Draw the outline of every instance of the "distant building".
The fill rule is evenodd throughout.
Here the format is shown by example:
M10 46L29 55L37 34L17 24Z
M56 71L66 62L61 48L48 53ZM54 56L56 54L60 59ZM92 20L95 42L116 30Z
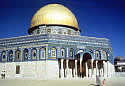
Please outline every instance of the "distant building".
M66 78L70 79L74 78L95 77L96 77L96 75L103 77L111 77L113 72L114 72L113 59L112 48L110 42L110 40L106 38L98 38L94 37L80 36L80 29L78 26L77 20L71 11L67 8L62 5L58 4L49 4L39 9L35 14L32 19L30 28L28 30L29 35L25 36L16 37L10 38L0 39L0 71L1 75L5 75L6 78L18 78L23 79L21 78L44 79L55 79L62 78L62 79ZM10 29L12 29L11 26Z
M117 56L117 58L116 56L114 60L115 72L125 72L125 58L121 56Z

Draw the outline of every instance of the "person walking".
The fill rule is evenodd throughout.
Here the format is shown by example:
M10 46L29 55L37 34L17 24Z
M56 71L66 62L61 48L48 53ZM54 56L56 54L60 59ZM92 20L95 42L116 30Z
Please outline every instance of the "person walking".
M102 86L106 86L105 83L106 85L106 80L104 79L103 78L102 85Z

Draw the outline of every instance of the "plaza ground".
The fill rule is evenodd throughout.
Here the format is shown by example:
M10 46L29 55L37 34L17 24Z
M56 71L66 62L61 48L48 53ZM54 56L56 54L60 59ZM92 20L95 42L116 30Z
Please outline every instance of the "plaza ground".
M91 84L96 84L96 81L93 79L88 78L90 79L79 80L81 79L77 80L21 80L17 79L7 80L0 80L0 86L89 86ZM122 77L114 77L112 78L106 79L106 86L125 86L125 76L124 78Z

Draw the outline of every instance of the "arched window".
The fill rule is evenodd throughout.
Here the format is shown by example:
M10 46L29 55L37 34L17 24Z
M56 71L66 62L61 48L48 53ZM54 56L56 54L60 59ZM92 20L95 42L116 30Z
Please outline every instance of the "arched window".
M65 49L63 47L61 50L61 57L64 57L65 55Z
M107 59L107 56L105 51L103 49L102 53L103 59Z
M42 48L40 49L41 51L40 59L45 59L45 48Z
M71 35L71 30L68 30L68 35Z
M32 59L35 60L37 59L37 52L36 48L33 48L32 53Z
M96 59L100 59L100 55L99 51L96 51Z
M21 51L20 50L16 50L16 61L21 61Z
M47 30L47 33L51 33L51 29L49 27Z
M29 54L28 49L24 49L24 61L28 60L29 55L27 54Z
M2 62L5 62L6 60L6 51L3 51L1 55L2 57Z
M11 49L9 52L9 59L8 59L11 63L13 60L13 51Z
M37 29L37 34L40 34L40 29Z
M73 57L73 49L71 47L70 52L70 57Z
M51 51L51 55L52 57L56 57L56 48L52 48Z

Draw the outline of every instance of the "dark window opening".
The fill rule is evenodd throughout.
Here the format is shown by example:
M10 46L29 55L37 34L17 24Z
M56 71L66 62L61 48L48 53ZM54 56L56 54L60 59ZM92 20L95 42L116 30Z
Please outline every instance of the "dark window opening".
M18 64L16 67L16 74L20 74L20 66Z
M28 60L28 49L25 49L24 52L24 60Z
M38 29L37 32L37 34L40 34L40 29Z

